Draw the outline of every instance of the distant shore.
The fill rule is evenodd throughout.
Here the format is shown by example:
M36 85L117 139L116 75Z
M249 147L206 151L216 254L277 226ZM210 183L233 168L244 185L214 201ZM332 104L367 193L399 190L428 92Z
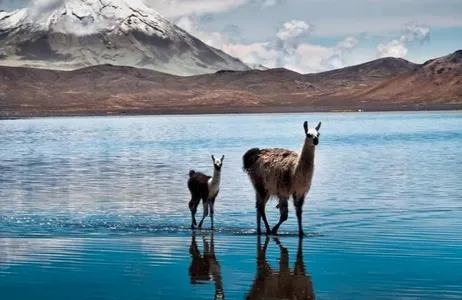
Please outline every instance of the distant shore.
M359 112L405 112L428 111L457 111L462 110L462 105L458 104L453 105L449 104L443 104L441 105L428 105L424 106L406 105L383 105L359 108L347 107L253 107L204 107L182 108L130 110L104 111L81 111L77 112L73 111L7 111L0 112L0 120L22 119L29 118L64 117L119 116L165 115L204 115L227 114L250 114L273 113L306 113L319 112L325 113L329 112L334 113Z

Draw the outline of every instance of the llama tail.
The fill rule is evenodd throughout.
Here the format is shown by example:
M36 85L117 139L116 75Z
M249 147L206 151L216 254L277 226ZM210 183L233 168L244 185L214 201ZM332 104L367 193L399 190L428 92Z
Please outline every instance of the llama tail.
M250 168L254 165L258 158L259 152L260 154L260 149L258 148L253 148L251 149L250 149L244 154L242 158L243 162L243 169L245 172L249 172Z
M190 177L195 174L195 171L194 170L190 170L189 173L189 177Z

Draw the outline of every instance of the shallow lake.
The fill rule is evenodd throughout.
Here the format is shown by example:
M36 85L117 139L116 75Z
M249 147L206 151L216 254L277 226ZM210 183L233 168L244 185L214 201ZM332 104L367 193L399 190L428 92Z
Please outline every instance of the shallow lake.
M49 118L0 121L0 299L281 299L295 297L308 299L462 299L462 112L419 113L275 114L247 115ZM255 195L248 178L242 170L242 154L251 147L278 147L300 150L304 137L303 120L308 120L311 128L322 120L320 143L317 147L314 181L304 207L303 219L306 236L301 242L297 235L297 224L293 206L289 206L289 219L281 226L278 239L255 235ZM215 205L215 233L209 231L210 219L205 219L205 230L190 232L189 196L186 184L190 168L212 174L211 154L218 156L225 155L220 192ZM270 224L274 226L279 216L275 200L269 202L266 209ZM198 218L203 214L199 205Z

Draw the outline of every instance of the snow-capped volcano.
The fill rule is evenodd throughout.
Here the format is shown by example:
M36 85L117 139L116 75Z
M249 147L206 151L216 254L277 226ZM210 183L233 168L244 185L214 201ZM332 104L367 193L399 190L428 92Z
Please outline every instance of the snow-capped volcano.
M68 70L88 66L107 63L117 65L123 65L147 68L177 75L191 75L215 72L222 69L245 70L250 68L239 60L203 43L169 21L140 0L65 0L52 11L44 13L27 8L10 12L0 11L0 65L25 66Z

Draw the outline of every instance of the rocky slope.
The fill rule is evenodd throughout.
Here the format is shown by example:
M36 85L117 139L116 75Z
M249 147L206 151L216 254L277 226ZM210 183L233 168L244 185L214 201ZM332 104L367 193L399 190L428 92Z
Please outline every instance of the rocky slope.
M462 69L461 50L418 66L400 59L388 58L324 73L304 75L284 69L237 71L221 71L211 74L182 77L166 74L145 69L107 65L93 66L73 71L58 71L28 68L0 67L0 116L86 115L91 114L116 114L127 113L140 114L163 113L214 113L237 112L326 111L389 110L450 109L462 109Z
M459 50L449 55L430 60L421 65L413 72L406 73L389 80L353 96L377 101L382 101L392 98L402 102L414 102L424 104L431 99L435 102L440 103L451 103L456 104L461 102L462 94L462 50Z
M239 60L205 44L170 22L139 0L68 0L50 12L38 14L28 8L11 12L0 12L0 65L19 66L67 70L108 63L112 64L139 67L180 75L192 75L210 73L223 69L246 70L251 69Z

